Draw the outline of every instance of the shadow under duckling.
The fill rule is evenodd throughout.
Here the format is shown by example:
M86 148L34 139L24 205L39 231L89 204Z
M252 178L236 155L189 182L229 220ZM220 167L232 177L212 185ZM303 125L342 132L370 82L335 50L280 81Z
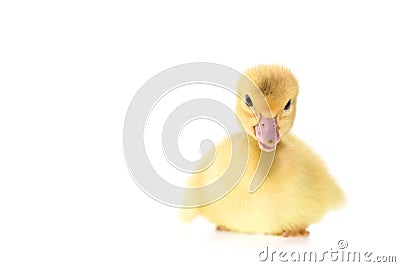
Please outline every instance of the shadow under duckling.
M222 198L210 204L194 208L181 210L181 218L188 223L198 216L202 216L215 224L218 230L289 236L308 236L307 227L321 219L329 211L341 207L345 201L345 196L329 173L322 160L307 145L290 133L296 113L297 96L299 92L299 87L296 78L287 68L276 65L259 65L245 71L244 75L261 91L256 93L247 87L238 83L238 99L236 105L236 113L245 129L246 134L237 134L222 141L216 148L216 156L212 165L204 171L195 174L189 179L188 186L193 187L199 187L210 184L216 180L224 173L231 162L232 142L241 144L236 149L247 151L248 160L246 168L239 183L227 194ZM260 160L260 165L270 165L269 172L263 178L263 182L251 192L252 183ZM269 108L259 104L266 101Z

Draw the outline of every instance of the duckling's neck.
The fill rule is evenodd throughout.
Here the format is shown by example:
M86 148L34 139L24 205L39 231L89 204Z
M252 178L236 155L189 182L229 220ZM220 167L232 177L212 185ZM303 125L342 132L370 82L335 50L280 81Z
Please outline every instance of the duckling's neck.
M251 136L249 135L248 134L247 138L249 141L249 149L251 156L252 154L259 155L261 151L258 144L258 141Z

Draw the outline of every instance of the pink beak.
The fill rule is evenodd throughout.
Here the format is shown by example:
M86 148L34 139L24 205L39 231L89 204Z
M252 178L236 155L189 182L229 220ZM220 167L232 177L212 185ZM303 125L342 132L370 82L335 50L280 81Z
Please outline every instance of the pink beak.
M271 152L275 150L276 149L276 145L278 144L280 140L280 136L278 130L276 120L276 118L266 118L262 115L261 118L259 122L259 125L255 126L255 129L256 135L260 149L265 151L267 152Z

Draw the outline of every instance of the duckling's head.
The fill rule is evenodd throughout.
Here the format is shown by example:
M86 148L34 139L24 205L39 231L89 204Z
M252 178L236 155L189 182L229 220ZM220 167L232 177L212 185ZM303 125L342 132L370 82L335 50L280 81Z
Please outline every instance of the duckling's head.
M256 139L261 150L271 152L275 150L282 137L286 135L292 127L294 122L296 110L297 97L299 90L298 82L293 74L287 68L277 65L258 65L245 71L244 74L248 79L241 79L239 82L238 91L239 97L236 104L236 113L243 124L248 135Z

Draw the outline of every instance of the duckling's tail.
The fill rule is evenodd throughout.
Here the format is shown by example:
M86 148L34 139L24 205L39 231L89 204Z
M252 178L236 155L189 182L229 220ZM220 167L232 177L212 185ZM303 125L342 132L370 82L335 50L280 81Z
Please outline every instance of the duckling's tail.
M346 196L344 192L337 184L333 184L330 188L329 194L330 199L329 201L332 210L337 210L341 208L346 205Z
M333 209L336 210L345 206L347 201L346 200L346 196L344 192L343 192L339 187L334 196L335 200L334 201L335 205L334 205Z

